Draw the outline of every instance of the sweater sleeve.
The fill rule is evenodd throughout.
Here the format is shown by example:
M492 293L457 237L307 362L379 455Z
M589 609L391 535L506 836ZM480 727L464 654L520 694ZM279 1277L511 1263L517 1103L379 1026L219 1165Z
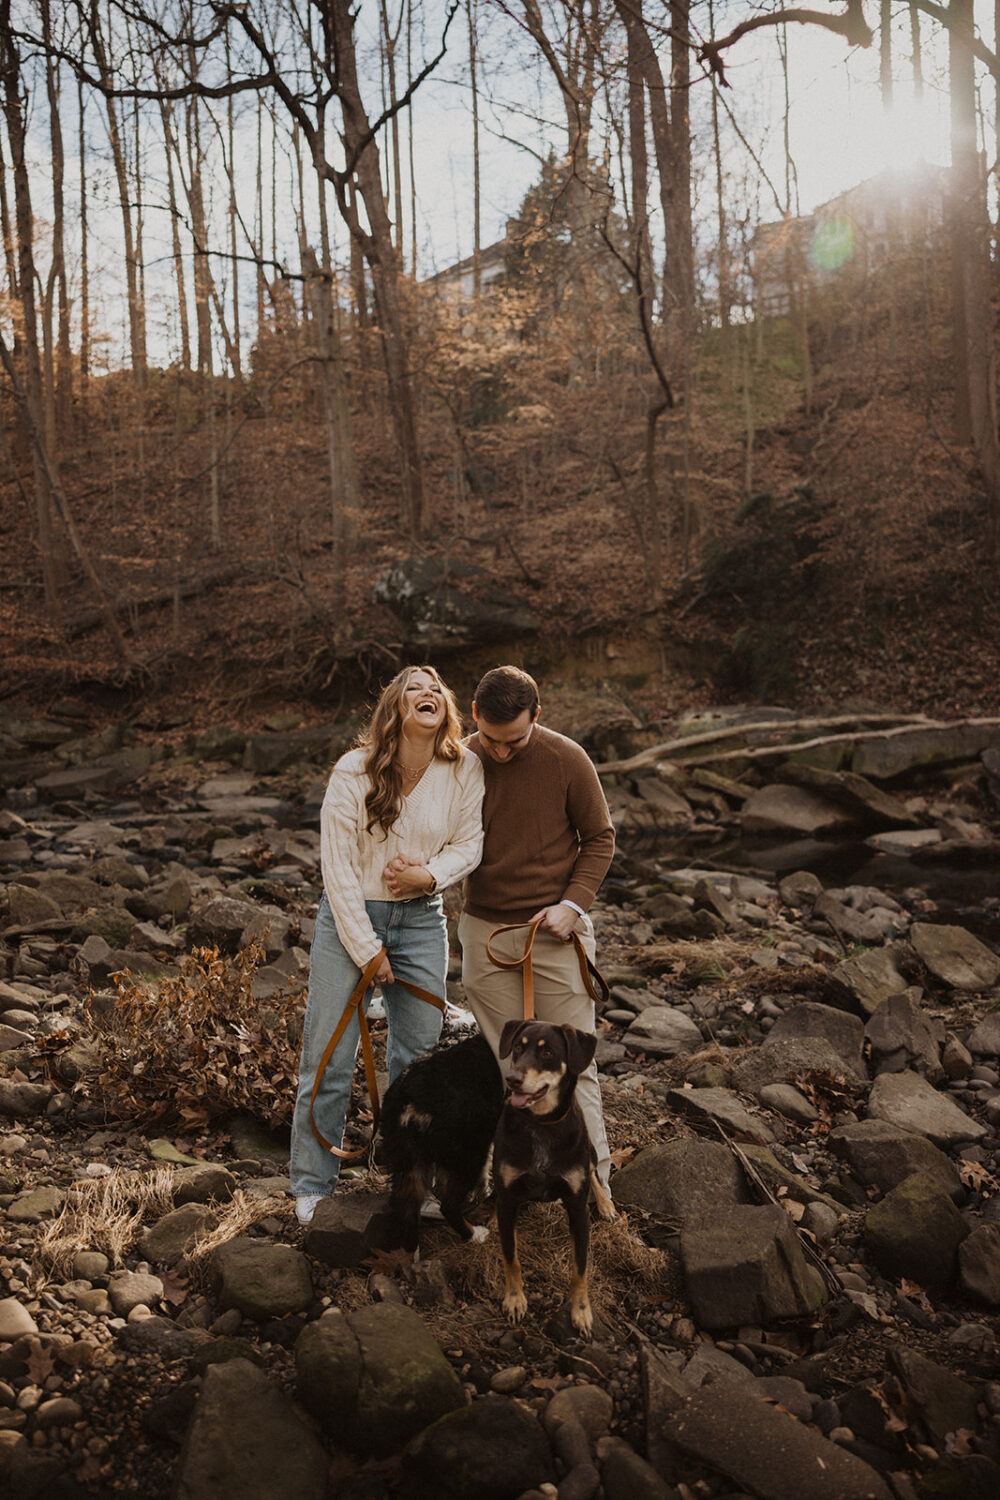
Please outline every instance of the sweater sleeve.
M596 771L589 757L581 747L574 745L570 766L567 794L567 811L571 824L576 830L579 841L577 856L562 898L573 902L585 911L589 909L610 866L615 851L615 834L605 795Z
M321 860L324 888L340 939L353 961L362 969L378 953L382 946L367 915L361 879L357 840L364 779L336 766L331 775L321 810Z
M439 851L427 861L427 867L441 889L456 884L478 866L482 857L483 837L482 809L485 783L482 765L478 757L465 750L462 764L457 773L460 789L453 804L447 840Z

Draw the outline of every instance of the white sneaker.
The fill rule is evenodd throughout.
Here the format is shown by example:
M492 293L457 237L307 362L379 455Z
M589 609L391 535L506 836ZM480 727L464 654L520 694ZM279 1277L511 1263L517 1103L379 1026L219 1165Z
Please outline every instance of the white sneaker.
M423 1202L420 1212L420 1217L425 1219L438 1220L443 1220L443 1214L439 1202L435 1197L428 1195Z
M302 1225L308 1225L312 1220L317 1206L326 1195L304 1195L296 1198L295 1211L298 1222Z

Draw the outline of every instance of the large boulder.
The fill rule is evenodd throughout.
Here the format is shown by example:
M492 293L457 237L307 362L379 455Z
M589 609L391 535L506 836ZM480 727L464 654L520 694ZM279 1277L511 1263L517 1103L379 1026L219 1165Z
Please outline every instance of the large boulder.
M740 812L740 823L744 832L750 834L793 833L808 835L839 831L850 827L854 820L851 814L835 803L820 795L800 787L778 784L772 784L754 791L747 799Z
M538 631L539 619L532 607L499 583L483 568L442 557L425 556L406 560L377 581L372 592L377 602L385 604L405 626L408 643L420 646L427 653L477 643L490 643Z
M827 1299L822 1276L807 1262L791 1220L783 1210L772 1205L721 1207L710 1222L699 1222L681 1231L680 1248L688 1295L696 1321L705 1328L726 1328L749 1324L768 1327L774 1320L814 1313Z
M366 1307L350 1314L331 1313L304 1328L295 1345L297 1387L303 1403L337 1441L364 1455L385 1457L398 1451L418 1433L449 1412L464 1406L465 1398L460 1381L419 1315L401 1304L385 1303Z
M841 961L831 970L829 976L830 995L833 1001L868 1017L890 996L908 989L908 981L900 971L899 964L902 959L902 950L889 945Z
M616 1204L656 1215L683 1225L714 1214L721 1205L751 1202L743 1174L730 1148L722 1142L690 1137L679 1137L671 1141L646 1147L615 1173L612 1179L612 1194Z
M907 1070L899 1073L878 1075L872 1087L868 1102L868 1115L925 1136L939 1146L947 1148L966 1142L979 1142L987 1133L987 1129L967 1115L958 1104L938 1091L918 1074Z
M536 1417L516 1403L493 1395L447 1414L417 1436L406 1452L401 1488L402 1500L424 1500L431 1495L437 1500L515 1500L523 1494L537 1494L544 1483L554 1492L555 1468L550 1445Z
M775 1021L768 1035L768 1041L791 1038L816 1037L824 1039L838 1053L844 1064L855 1076L862 1077L864 1073L862 1050L865 1029L859 1018L841 1009L811 1001L803 1001L788 1008Z
M212 1258L212 1273L218 1287L219 1307L236 1309L244 1316L262 1321L267 1319L306 1311L314 1298L308 1260L305 1255L289 1246L240 1237L224 1243L215 1252Z
M914 923L909 934L911 944L930 973L949 987L965 990L978 991L989 989L1000 979L1000 958L974 935L959 926Z
M282 1390L249 1360L239 1358L209 1365L204 1374L201 1393L177 1465L173 1500L267 1500L326 1500L329 1458L319 1439L308 1427Z
M924 1287L940 1290L949 1287L954 1280L959 1246L969 1232L969 1227L948 1195L934 1178L927 1178L918 1172L908 1177L869 1210L865 1221L864 1238L872 1259L885 1276L895 1279L906 1277Z
M725 1474L740 1490L765 1500L890 1500L892 1492L879 1474L864 1461L756 1393L754 1383L717 1382L702 1387L684 1403L665 1425L665 1434L676 1447L713 1470Z
M916 1171L935 1180L954 1201L961 1201L966 1193L958 1173L950 1158L925 1136L880 1119L871 1119L835 1127L828 1136L829 1149L848 1162L862 1185L873 1185L885 1194Z

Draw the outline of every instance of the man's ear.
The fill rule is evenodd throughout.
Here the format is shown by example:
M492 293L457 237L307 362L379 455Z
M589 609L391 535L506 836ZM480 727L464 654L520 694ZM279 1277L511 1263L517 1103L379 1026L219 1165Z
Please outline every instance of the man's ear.
M472 716L473 722L478 724L478 715L477 706L474 700L471 706Z

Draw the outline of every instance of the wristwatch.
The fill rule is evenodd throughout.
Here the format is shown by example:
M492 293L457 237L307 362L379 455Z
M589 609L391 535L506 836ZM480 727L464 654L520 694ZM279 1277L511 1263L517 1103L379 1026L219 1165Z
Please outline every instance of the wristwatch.
M430 886L426 888L424 894L430 896L436 894L437 890L437 883L436 878L432 876Z

